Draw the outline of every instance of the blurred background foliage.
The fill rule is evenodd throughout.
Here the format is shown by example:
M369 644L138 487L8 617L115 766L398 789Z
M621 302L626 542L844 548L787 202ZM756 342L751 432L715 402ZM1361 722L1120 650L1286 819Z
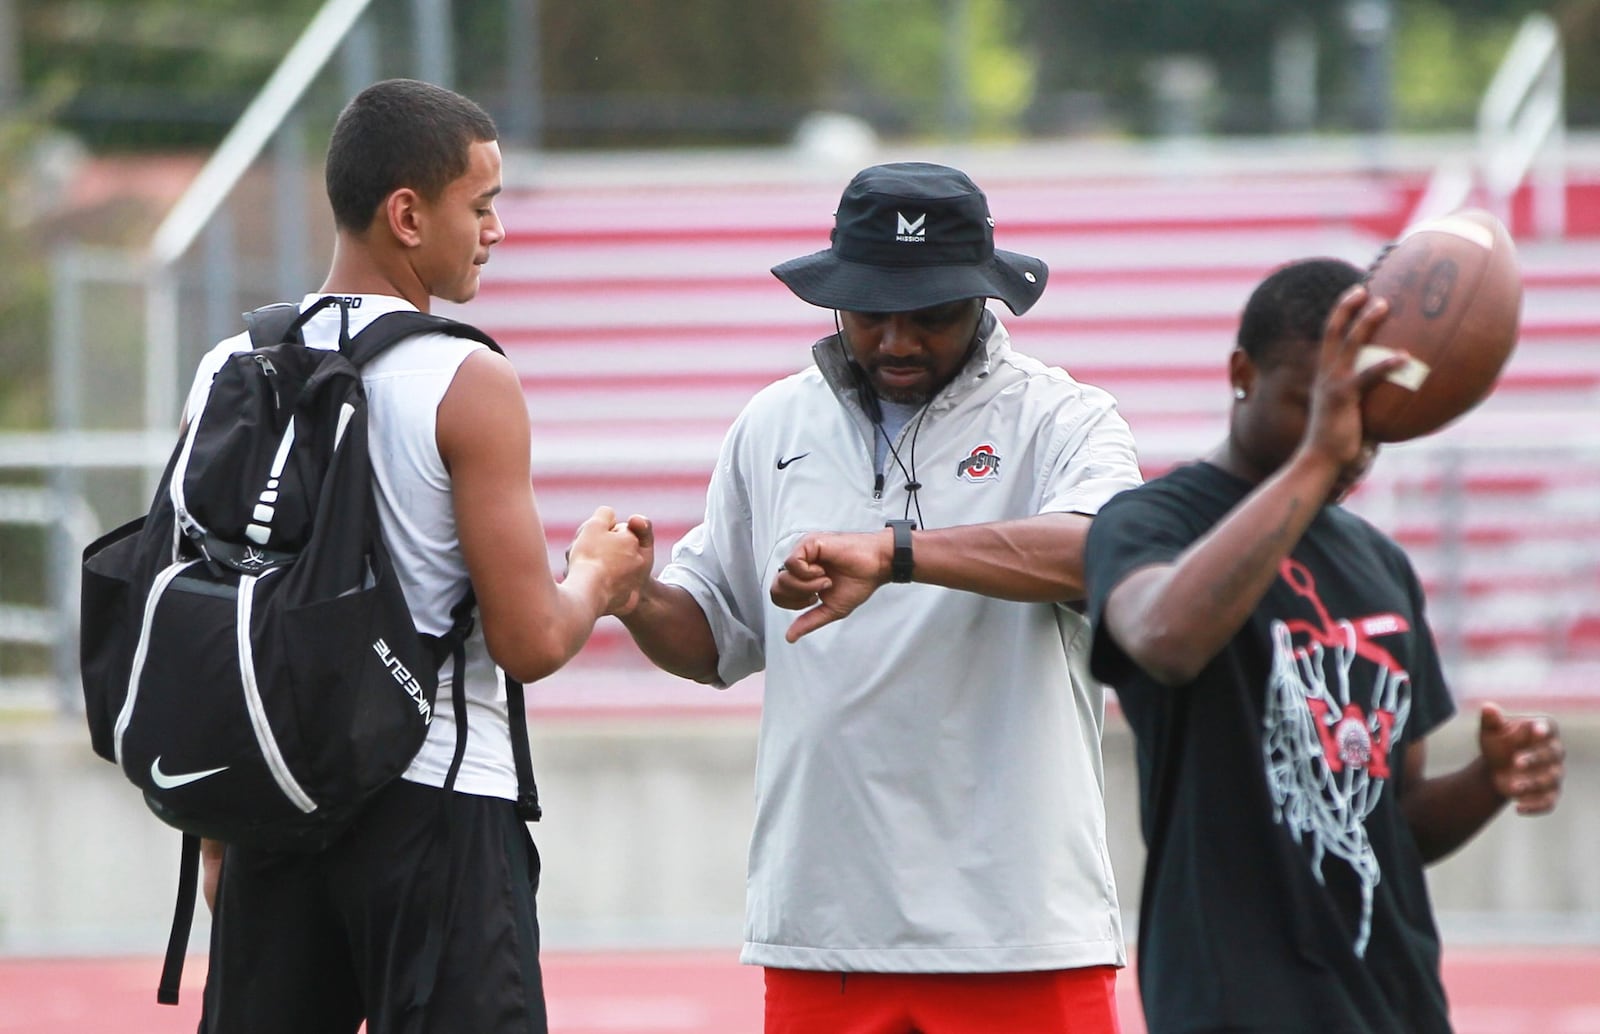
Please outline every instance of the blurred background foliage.
M826 72L826 52L821 46L817 0L690 0L648 0L565 3L541 2L541 65L544 72L546 143L555 146L646 146L773 141L802 114ZM469 27L458 39L467 50L484 37ZM498 4L479 5L488 16Z
M1438 0L1417 0L1401 25L1397 50L1405 56L1395 68L1395 91L1404 125L1418 130L1451 128L1470 124L1478 98L1507 49L1517 26L1518 17L1492 13L1462 17Z
M9 0L17 7L21 42L23 90L54 88L67 94L58 118L93 148L159 148L213 144L225 133L319 6L321 0Z
M862 115L885 134L959 132L983 136L1075 132L1149 133L1160 129L1151 111L1158 67L1176 57L1200 62L1214 81L1210 130L1259 133L1277 130L1270 101L1276 61L1290 40L1310 40L1319 102L1312 128L1337 131L1355 126L1351 100L1364 90L1358 23L1375 12L1391 20L1394 129L1463 128L1521 16L1547 9L1566 29L1574 122L1600 122L1600 85L1596 78L1600 0L1299 0L1213 0L1185 5L1163 0L655 0L541 0L538 60L549 146L637 146L763 143L781 140L808 110L821 107ZM2 0L13 9L21 93L53 90L65 97L57 118L92 149L206 146L220 138L319 6L319 0ZM503 0L455 0L456 66L462 89L492 95L502 74L499 44L511 6Z
M1091 96L1116 124L1150 131L1151 64L1180 55L1199 59L1215 76L1217 130L1258 133L1279 130L1270 99L1275 75L1297 39L1306 41L1314 65L1318 115L1307 128L1334 130L1361 128L1359 106L1373 70L1361 63L1362 36L1373 18L1388 19L1392 31L1386 44L1393 70L1391 129L1412 130L1470 127L1477 104L1520 20L1531 11L1546 10L1560 21L1577 23L1600 8L1594 0L1566 0L1553 6L1525 0L1304 0L1290 5L1261 0L1212 0L1199 4L1175 4L1160 0L1092 0L1068 5L1049 0L1017 0L1027 36L1039 54L1041 97L1054 92ZM1589 122L1600 118L1591 85L1576 88L1570 107ZM1598 43L1592 33L1575 37L1568 32L1569 62L1577 62Z
M7 216L0 220L0 265L6 272L0 279L0 379L0 427L43 427L48 417L47 356L41 344L48 340L49 302L49 257L32 231L30 217L37 178L34 160L45 134L46 120L33 113L18 113L0 122L0 208Z

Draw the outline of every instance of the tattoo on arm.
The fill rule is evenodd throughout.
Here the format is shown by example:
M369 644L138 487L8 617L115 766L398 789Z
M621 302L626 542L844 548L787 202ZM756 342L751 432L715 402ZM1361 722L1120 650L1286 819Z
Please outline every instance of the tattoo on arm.
M1288 502L1288 509L1278 527L1274 532L1270 540L1274 542L1280 542L1289 535L1288 528L1294 523L1298 513L1302 506L1302 500L1298 497L1292 497Z

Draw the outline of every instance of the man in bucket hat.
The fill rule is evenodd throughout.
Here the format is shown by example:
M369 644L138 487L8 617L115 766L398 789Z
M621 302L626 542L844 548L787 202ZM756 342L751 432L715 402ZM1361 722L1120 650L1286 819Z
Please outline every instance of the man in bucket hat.
M1040 297L1048 271L1038 259L995 249L986 197L963 172L931 164L891 164L864 169L843 192L829 249L779 265L772 271L802 299L836 311L836 331L813 345L814 366L760 391L729 431L710 485L704 521L684 537L624 622L648 657L669 672L721 687L766 669L743 961L765 966L768 1034L1115 1032L1114 973L1126 961L1104 831L1100 688L1088 677L1081 554L1091 515L1113 495L1140 482L1132 438L1110 395L1019 353L984 299L997 297L1019 316ZM631 526L648 543L649 527L638 517Z

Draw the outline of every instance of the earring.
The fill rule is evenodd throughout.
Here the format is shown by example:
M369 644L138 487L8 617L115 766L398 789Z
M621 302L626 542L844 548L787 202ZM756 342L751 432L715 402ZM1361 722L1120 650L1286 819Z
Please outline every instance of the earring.
M1233 397L1237 400L1243 400L1247 398L1247 393L1245 389L1241 387L1236 387L1233 392Z

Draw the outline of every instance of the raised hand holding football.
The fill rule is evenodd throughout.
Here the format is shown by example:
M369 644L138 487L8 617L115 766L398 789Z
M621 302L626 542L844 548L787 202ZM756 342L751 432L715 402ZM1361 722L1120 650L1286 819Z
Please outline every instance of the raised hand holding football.
M1390 314L1360 358L1367 366L1403 349L1412 359L1369 392L1362 405L1366 437L1379 442L1399 442L1432 433L1469 411L1491 392L1518 339L1523 285L1514 245L1504 226L1492 214L1479 210L1465 210L1414 225L1375 263L1366 280L1372 296L1388 300Z

